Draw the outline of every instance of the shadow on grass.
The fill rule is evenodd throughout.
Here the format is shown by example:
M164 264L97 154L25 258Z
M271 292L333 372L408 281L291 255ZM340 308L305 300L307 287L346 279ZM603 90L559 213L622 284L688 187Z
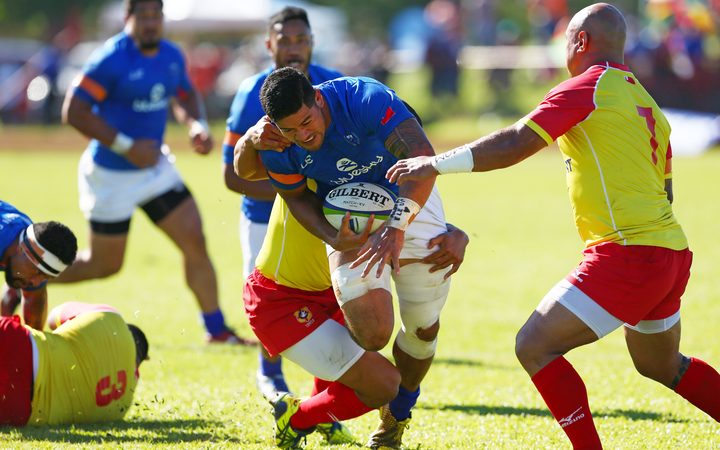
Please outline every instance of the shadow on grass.
M459 367L480 367L488 369L503 370L512 370L516 368L514 367L497 364L489 364L480 360L469 359L455 358L435 358L433 361L433 365L443 365Z
M56 426L15 428L0 427L0 441L4 440L3 436L15 434L22 438L23 442L59 442L75 444L139 443L146 442L151 442L155 444L170 444L204 442L247 443L247 440L242 440L223 432L219 434L211 432L221 427L221 422L196 419L174 420L122 421L97 424L79 424L71 426L62 425Z
M503 406L477 405L418 405L417 408L421 409L445 411L456 411L468 414L485 415L530 416L544 416L551 417L550 412L546 409ZM593 418L624 418L629 420L638 421L648 420L669 423L686 423L691 421L670 415L638 410L614 409L612 410L602 410L593 412Z

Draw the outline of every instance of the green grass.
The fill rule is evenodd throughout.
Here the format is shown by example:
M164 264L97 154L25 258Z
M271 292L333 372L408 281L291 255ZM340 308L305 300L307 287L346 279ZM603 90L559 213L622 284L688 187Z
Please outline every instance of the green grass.
M465 262L455 279L444 314L437 359L423 386L423 392L405 441L409 448L438 449L543 449L570 448L560 428L555 424L514 355L514 335L547 290L580 260L581 243L572 225L561 160L555 150L545 151L514 168L492 173L441 177L439 181L448 220L465 229L472 238ZM51 306L70 300L111 303L146 331L151 342L150 361L144 364L135 403L123 423L0 430L0 448L224 448L265 449L273 447L273 422L268 408L254 388L257 353L249 349L205 346L197 308L182 278L178 253L140 212L133 220L126 263L121 273L111 279L50 288ZM600 435L608 449L720 449L720 426L670 391L636 374L625 350L622 335L618 331L597 344L575 350L567 356L585 379ZM720 343L715 332L720 313L720 247L715 240L718 213L720 154L716 151L695 159L675 158L675 212L688 234L695 256L693 275L685 297L683 351L720 367ZM199 202L212 258L219 274L221 301L230 323L246 336L250 333L242 308L241 257L237 235L238 198L222 186L219 151L206 158L181 151L177 163ZM46 150L27 152L24 148L0 149L0 195L38 220L58 219L70 225L85 243L87 227L77 207L75 172L79 152L53 152L50 144ZM310 391L310 377L289 362L285 367L291 388L304 395ZM358 438L364 440L377 423L375 412L348 423ZM311 448L321 443L315 435L308 439Z

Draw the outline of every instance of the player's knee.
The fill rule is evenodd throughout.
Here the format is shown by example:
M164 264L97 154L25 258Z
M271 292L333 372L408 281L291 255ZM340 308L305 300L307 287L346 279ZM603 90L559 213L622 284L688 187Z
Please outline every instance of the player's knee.
M359 266L353 269L349 269L350 263L346 263L338 267L333 271L331 276L334 289L338 302L341 306L348 302L364 296L374 289L381 289L391 293L390 274L390 270L386 268L378 279L374 274L374 269L367 277L362 277L363 266Z
M525 326L522 327L516 335L515 344L515 355L522 365L525 366L537 358L537 349L535 344L535 340L530 334Z
M398 333L396 341L399 348L414 359L423 360L434 356L437 346L437 332L435 332L434 337L430 338L430 334L424 334L423 337L427 339L421 339L418 334L419 328L414 332L407 332L402 330ZM438 328L439 330L439 323L437 323Z
M104 278L109 277L118 273L121 269L123 265L123 259L97 259L93 258L91 266L95 270L92 270L92 275L96 278Z
M440 326L439 320L432 325L426 328L418 328L416 331L417 338L423 341L431 342L435 340L439 332Z
M389 342L392 336L392 328L390 327L376 326L371 329L353 330L354 337L358 344L364 349L368 351L378 351L383 349Z

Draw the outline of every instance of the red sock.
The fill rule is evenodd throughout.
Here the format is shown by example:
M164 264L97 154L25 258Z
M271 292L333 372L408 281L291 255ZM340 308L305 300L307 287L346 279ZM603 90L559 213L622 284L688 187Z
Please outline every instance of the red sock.
M372 409L362 403L353 390L346 386L337 382L331 382L327 389L301 402L299 409L291 418L290 422L292 427L296 429L306 429L314 426L320 423L325 423L344 420L354 418L364 414Z
M532 380L551 412L570 440L574 449L602 449L602 445L596 430L589 407L586 388L580 376L566 359L560 356L548 364L533 376Z
M709 415L720 423L720 374L713 368L702 360L695 358L691 358L691 361L686 371L675 388L676 392L695 406Z
M319 393L325 390L329 387L332 382L315 377L314 380L313 388L310 396L314 396Z

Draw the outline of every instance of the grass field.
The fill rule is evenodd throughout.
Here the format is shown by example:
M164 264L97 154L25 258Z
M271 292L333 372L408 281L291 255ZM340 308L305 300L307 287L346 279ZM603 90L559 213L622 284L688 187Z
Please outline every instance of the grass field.
M404 442L408 448L437 449L543 449L570 448L514 355L514 335L546 291L580 260L581 243L573 227L564 182L564 168L556 151L547 150L514 168L494 173L439 178L448 220L465 229L472 238L464 265L456 276L444 314L436 362L423 385L423 392ZM269 407L255 390L256 350L205 346L197 308L181 276L179 254L141 213L133 220L126 262L121 274L106 280L50 288L51 306L69 300L110 303L118 307L127 319L145 329L151 344L151 360L143 365L141 383L125 423L0 430L0 448L225 448L264 449L273 447L273 424ZM570 352L568 357L585 379L598 429L607 449L720 449L720 425L665 388L639 376L633 368L619 331L597 344ZM682 350L720 368L720 343L715 332L720 315L720 246L716 241L719 191L720 151L694 159L675 158L675 212L687 232L695 255L693 275L684 301L683 320L685 326ZM37 221L57 219L71 226L84 244L88 232L77 205L75 171L80 151L57 151L51 140L43 144L41 133L39 143L0 143L0 198L12 202ZM244 335L250 334L242 308L241 256L237 236L238 198L224 189L220 173L220 159L218 151L206 158L180 151L177 164L198 200L211 253L219 275L221 299L228 321ZM301 394L310 392L310 377L288 362L285 369L292 388ZM362 442L376 425L377 415L372 413L347 424ZM321 446L317 436L309 436L309 447Z

